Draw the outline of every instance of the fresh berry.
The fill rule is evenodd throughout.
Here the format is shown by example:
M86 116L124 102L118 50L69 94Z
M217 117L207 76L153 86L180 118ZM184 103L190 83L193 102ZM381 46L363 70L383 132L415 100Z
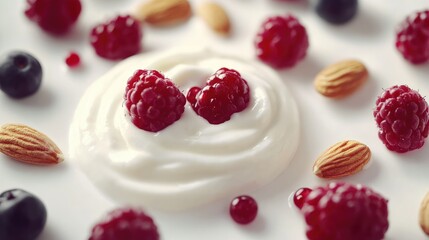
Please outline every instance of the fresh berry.
M61 35L67 33L76 22L81 12L81 4L80 0L27 0L28 5L25 11L25 15L32 21L36 22L42 29L49 33L57 35Z
M328 185L316 188L307 196L301 210L304 215L307 224L306 235L309 240L382 240L389 226L388 219L388 201L380 195L369 188L361 185L355 185L344 183L330 183Z
M373 113L376 122L379 129L379 137L389 150L401 153L421 148L423 146L425 139L428 135L428 120L429 118L428 105L424 98L416 91L411 89L407 86L403 85L396 85L387 89L383 93L376 101L376 108Z
M400 24L396 34L396 47L406 60L414 64L419 64L428 61L429 57L429 11L425 11L417 12L409 16Z
M294 194L293 199L294 203L297 208L301 209L303 205L306 198L312 190L313 189L307 188L299 188Z
M38 60L31 55L27 53L19 51L14 51L5 56L0 62L0 89L9 96L13 98L23 98L33 94L38 90L41 84L42 78L42 68Z
M252 222L253 222L257 215L258 210L258 206L256 201L251 197L246 195L242 195L237 197L233 199L230 205L230 214L234 221L240 224L248 224Z
M263 22L256 36L255 41L256 53L259 59L275 68L282 68L291 67L306 56L306 53L309 46L309 42L306 30L294 16L290 15L284 16L274 16L267 19Z
M186 102L185 96L183 94L171 81L156 70L137 70L131 78L128 81L126 88L125 99L125 105L134 125L141 129L152 132L157 132L169 126L179 119L183 113Z
M356 15L358 8L358 0L319 0L316 6L316 12L320 17L328 22L335 24L341 24L345 23L349 21Z
M74 68L80 65L80 58L78 54L74 52L70 52L68 56L66 57L65 61L67 65L71 68Z
M91 235L89 240L158 240L160 239L157 227L151 216L147 215L143 210L134 208L121 208L112 211L100 222L95 225L92 229Z
M198 87L194 87L189 90L187 94L187 99L196 113L207 120L210 124L219 124L229 120L234 113L241 112L248 106L250 98L250 90L246 81L241 77L240 73L232 69L220 68L207 80L206 84L202 89Z
M44 228L47 218L47 211L42 201L34 195L21 189L14 189L3 192L0 196L0 239L9 240L33 240L37 238Z
M142 26L139 21L128 15L123 16L118 16L108 22L97 25L92 30L90 36L90 41L96 53L101 57L112 60L124 59L139 52L141 48L141 43L143 34L142 31Z

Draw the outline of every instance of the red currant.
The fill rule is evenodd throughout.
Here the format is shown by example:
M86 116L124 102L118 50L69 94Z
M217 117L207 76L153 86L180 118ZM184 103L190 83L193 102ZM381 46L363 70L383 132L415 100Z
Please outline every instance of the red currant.
M299 207L297 208L301 209L304 203L306 198L308 195L312 190L312 189L304 187L297 190L294 194L293 200L296 207Z
M80 58L78 54L74 52L70 52L66 59L65 60L66 64L71 68L72 68L76 67L80 65Z
M234 221L240 224L248 224L250 223L256 218L258 210L258 206L256 201L251 197L246 195L242 195L237 197L233 199L230 205L230 214Z

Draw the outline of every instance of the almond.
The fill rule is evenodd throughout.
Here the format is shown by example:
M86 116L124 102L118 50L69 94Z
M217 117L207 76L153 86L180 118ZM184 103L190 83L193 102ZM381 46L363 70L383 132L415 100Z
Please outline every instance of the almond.
M0 152L16 160L31 164L41 165L56 164L63 161L63 154L56 144L44 134L28 126L19 124L7 124L0 127Z
M421 228L424 232L425 234L429 236L429 193L427 193L424 197L421 203L419 213L419 223Z
M209 27L217 33L222 35L226 35L229 34L231 28L230 21L228 15L222 6L216 3L210 2L205 2L200 5L198 9L198 14L206 23Z
M335 98L339 98L344 97L349 95L358 89L368 78L368 72L364 64L356 60L346 60L334 64L329 66L320 72L315 78L314 85L317 91L321 94L327 97Z
M133 15L137 19L140 21L157 26L163 26L176 24L187 20L192 16L191 6L188 0L150 0L138 5Z
M356 173L360 171L369 161L371 157L371 152L369 148L365 145L359 142L352 140L348 140L337 143L329 148L318 157L313 166L313 171L316 176L323 178L338 178L351 175Z

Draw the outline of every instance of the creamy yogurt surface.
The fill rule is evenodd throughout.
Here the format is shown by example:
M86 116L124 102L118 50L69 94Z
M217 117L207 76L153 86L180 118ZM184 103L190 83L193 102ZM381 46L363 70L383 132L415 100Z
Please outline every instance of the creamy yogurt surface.
M294 155L299 143L299 119L297 106L290 92L276 73L269 68L258 63L231 56L226 56L205 48L199 48L192 50L171 50L160 53L138 55L124 60L89 87L78 104L70 130L69 148L71 159L77 163L94 185L116 202L166 210L183 210L209 203L218 199L235 197L267 184L283 172ZM222 67L236 69L248 83L251 95L249 106L243 111L232 115L231 120L218 125L209 124L206 120L196 114L188 102L181 118L173 124L157 133L147 132L136 127L131 123L123 103L127 79L138 69L156 69L172 80L185 95L192 86L204 86L207 78Z

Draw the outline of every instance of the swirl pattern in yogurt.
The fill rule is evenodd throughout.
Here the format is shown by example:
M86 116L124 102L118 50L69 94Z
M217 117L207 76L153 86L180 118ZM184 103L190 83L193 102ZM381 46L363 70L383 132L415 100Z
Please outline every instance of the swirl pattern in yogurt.
M291 94L276 73L270 69L258 63L220 54L207 49L196 50L172 50L155 54L143 54L126 59L90 86L78 104L70 130L70 154L91 181L104 193L120 203L140 205L163 210L183 210L202 205L221 198L231 198L239 194L263 186L271 181L284 171L296 151L299 141L299 119L297 107ZM231 120L218 125L212 125L195 113L188 102L185 107L185 111L179 120L162 131L155 133L143 131L134 126L128 118L123 105L126 82L136 69L156 69L172 80L186 95L188 89L194 86L202 86L208 77L221 67L227 67L237 70L247 82L251 90L251 99L248 108L232 116Z

